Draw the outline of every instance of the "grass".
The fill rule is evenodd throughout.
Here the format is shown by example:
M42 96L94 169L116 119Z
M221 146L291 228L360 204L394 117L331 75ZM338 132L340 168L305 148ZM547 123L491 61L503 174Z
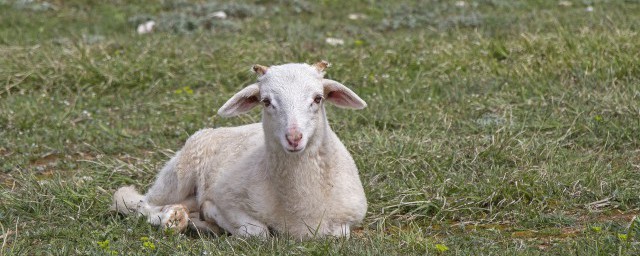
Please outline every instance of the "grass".
M567 1L527 1L483 0L460 3L452 1L314 1L296 0L227 2L143 1L131 3L80 1L0 1L0 209L0 254L265 254L361 254L384 255L419 254L555 254L600 255L640 253L639 237L634 218L640 211L640 93L640 1ZM135 217L122 217L108 211L111 193L124 184L147 188L164 162L198 129L243 124L259 120L259 110L235 119L221 119L214 113L232 94L255 79L247 70L255 63L267 65L289 62L314 62L323 58L334 63L327 75L352 87L370 106L361 112L329 108L331 124L355 158L369 201L368 215L350 240L333 239L299 242L280 237L265 241L227 237L168 234ZM149 19L160 22L154 34L136 35L137 23ZM207 17L208 12L224 9L230 17L222 21ZM324 43L327 37L342 38L345 44L334 46ZM361 19L348 19L353 12L366 15Z

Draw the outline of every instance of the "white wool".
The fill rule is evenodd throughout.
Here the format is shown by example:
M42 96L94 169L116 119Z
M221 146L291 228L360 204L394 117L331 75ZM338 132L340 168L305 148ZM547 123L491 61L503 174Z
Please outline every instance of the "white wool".
M198 214L202 221L197 221L196 227L208 226L209 230L215 231L219 227L234 235L267 237L270 228L279 233L285 233L300 239L325 236L348 236L351 226L361 221L366 214L367 204L356 166L350 154L330 127L325 114L324 103L329 102L343 108L361 109L367 105L357 95L340 83L323 78L323 72L328 63L321 62L314 65L302 64L289 64L267 67L257 65L253 68L260 76L257 83L246 87L231 98L218 112L223 116L232 116L247 112L255 106L263 105L263 122L236 127L200 130L189 138L182 149L170 160L160 172L154 184L143 198L131 187L123 187L114 194L113 209L125 214L134 211L149 217L150 223L183 230L188 219L183 216Z

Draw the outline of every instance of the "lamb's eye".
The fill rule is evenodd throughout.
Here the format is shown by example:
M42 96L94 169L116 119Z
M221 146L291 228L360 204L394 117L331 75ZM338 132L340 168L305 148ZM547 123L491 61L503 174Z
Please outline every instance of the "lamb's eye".
M267 107L271 106L271 103L269 99L267 98L263 99L262 98L262 103L263 103L265 107Z
M323 97L318 95L318 96L315 97L314 100L315 103L318 104L322 101Z

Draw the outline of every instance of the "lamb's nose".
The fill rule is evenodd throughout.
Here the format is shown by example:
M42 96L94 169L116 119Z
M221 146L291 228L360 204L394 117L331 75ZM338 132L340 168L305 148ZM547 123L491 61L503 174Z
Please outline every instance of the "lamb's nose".
M287 134L286 136L287 142L288 142L290 146L295 147L293 148L297 147L302 138L302 133L296 129L290 129Z

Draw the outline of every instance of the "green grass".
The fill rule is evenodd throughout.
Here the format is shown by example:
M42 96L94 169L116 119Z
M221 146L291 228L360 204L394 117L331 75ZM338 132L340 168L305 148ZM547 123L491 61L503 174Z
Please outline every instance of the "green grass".
M479 0L458 8L453 1L312 1L298 0L223 2L171 2L141 1L117 4L99 1L53 1L47 6L42 2L0 0L0 247L0 254L220 254L299 254L310 255L345 254L397 255L412 254L551 254L600 255L640 253L640 233L632 220L640 211L640 1L569 1L571 6L560 6L557 1ZM281 237L263 241L226 237L168 234L146 223L142 218L119 216L108 211L111 195L118 187L131 184L146 189L163 163L178 149L189 135L202 128L236 125L259 121L259 110L234 119L222 119L214 113L233 93L256 79L248 70L255 63L267 65L289 62L314 62L322 58L333 63L327 75L352 87L370 106L361 112L329 108L332 126L350 150L360 170L369 203L368 215L350 240L332 239L298 242ZM156 33L136 35L136 24L150 18L160 22ZM226 10L230 18L221 22L205 16L214 10ZM344 38L344 45L334 47L325 43L325 37ZM349 20L350 13L363 13L366 19Z

